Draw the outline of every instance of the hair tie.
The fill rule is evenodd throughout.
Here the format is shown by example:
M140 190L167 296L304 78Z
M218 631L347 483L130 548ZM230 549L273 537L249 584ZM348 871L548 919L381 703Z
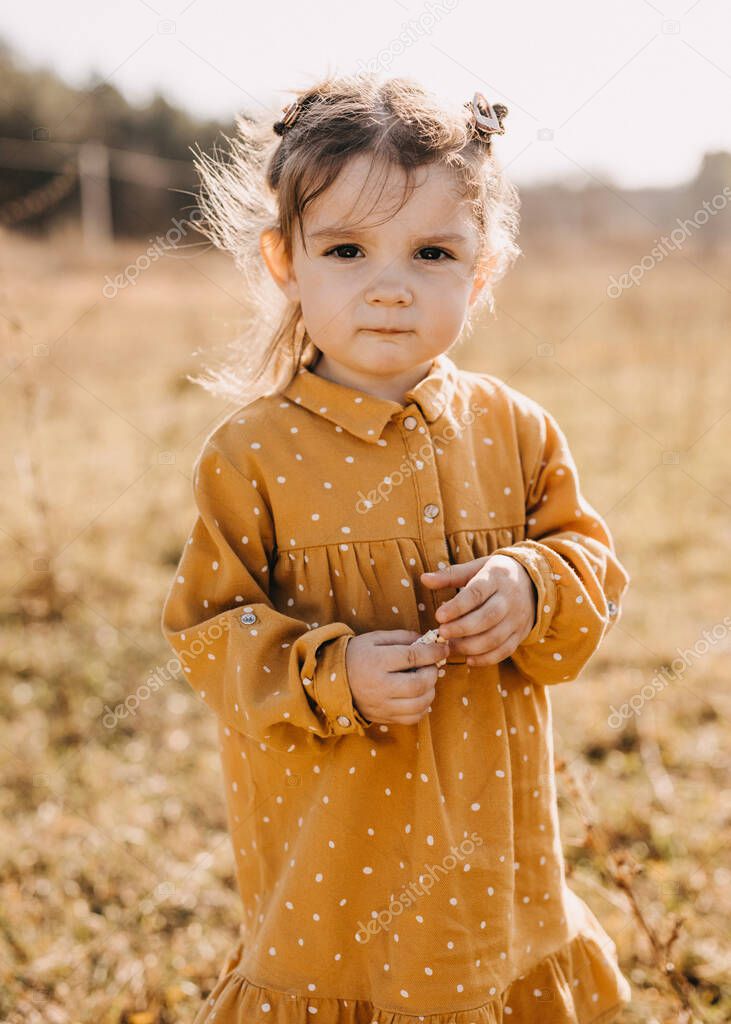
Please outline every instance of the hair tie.
M274 123L273 128L276 134L283 136L289 128L293 125L300 113L302 108L302 102L298 99L288 105L282 108L283 112L282 119Z
M278 135L282 136L291 129L303 110L322 98L320 93L316 92L311 92L299 97L287 106L282 108L283 112L283 118L273 124L273 129Z
M497 103L492 106L481 92L475 92L472 101L464 104L471 114L473 130L477 136L483 136L489 145L492 134L505 134L505 129L502 122L508 113L508 109L505 105ZM304 99L299 98L283 108L283 117L272 125L274 132L280 136L284 136L294 125L307 102L315 97L308 97Z
M496 103L492 107L482 93L476 91L471 102L467 102L463 105L470 110L472 117L472 126L476 136L485 136L485 140L489 145L492 134L505 134L505 129L502 122L508 112L508 108L502 104Z

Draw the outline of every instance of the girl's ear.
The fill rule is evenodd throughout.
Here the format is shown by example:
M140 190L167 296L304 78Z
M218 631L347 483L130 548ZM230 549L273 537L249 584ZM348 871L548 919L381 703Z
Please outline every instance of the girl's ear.
M259 245L261 254L273 279L290 301L299 301L299 289L292 264L285 251L283 237L278 229L266 229L260 234Z
M468 302L470 306L476 301L486 284L489 282L492 270L496 264L497 260L497 256L493 254L480 261L474 275L472 290Z

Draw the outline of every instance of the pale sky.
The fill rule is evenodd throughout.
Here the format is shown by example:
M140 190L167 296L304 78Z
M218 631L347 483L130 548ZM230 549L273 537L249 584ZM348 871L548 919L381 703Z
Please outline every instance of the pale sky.
M279 111L291 98L290 89L305 87L324 74L375 68L388 75L413 76L453 103L470 100L476 90L509 107L505 134L493 146L516 184L569 178L579 184L594 178L628 187L677 184L695 175L705 151L731 148L731 4L726 0L613 0L602 4L585 0L486 3L482 0L365 0L359 4L341 0L283 0L262 4L229 0L30 0L12 5L7 0L0 15L0 34L33 65L46 62L79 86L94 69L133 102L143 102L158 87L168 99L200 115L231 119L235 112Z

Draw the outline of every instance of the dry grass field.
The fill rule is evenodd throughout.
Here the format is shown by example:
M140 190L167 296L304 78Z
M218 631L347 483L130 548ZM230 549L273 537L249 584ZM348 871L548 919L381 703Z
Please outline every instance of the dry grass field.
M147 241L122 243L108 259L86 260L71 229L46 242L0 234L0 408L2 412L0 599L1 751L4 771L0 825L0 1021L52 1024L167 1024L190 1022L237 936L241 911L233 875L213 718L181 678L171 678L111 729L104 712L136 693L171 656L158 630L162 601L194 513L189 470L205 436L229 407L184 379L201 368L195 351L235 336L243 295L232 261L203 245L172 252L111 299L102 294L105 277L134 262ZM588 498L606 518L632 580L621 620L578 681L553 688L563 841L572 883L615 940L635 997L620 1024L731 1020L729 925L731 918L731 791L729 745L731 626L731 252L709 255L689 245L646 272L641 283L614 300L607 296L608 276L624 272L652 247L603 250L567 238L550 245L522 240L525 255L497 291L498 310L452 355L461 366L495 373L548 406L567 432ZM635 696L626 718L611 714ZM648 687L665 666L664 686Z

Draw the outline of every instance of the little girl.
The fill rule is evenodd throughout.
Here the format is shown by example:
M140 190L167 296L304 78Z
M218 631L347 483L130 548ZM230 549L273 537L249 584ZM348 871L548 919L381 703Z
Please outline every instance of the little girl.
M589 908L566 884L557 814L549 687L576 680L618 615L629 576L618 560L607 525L583 495L567 440L549 411L491 374L461 371L448 354L515 256L518 200L490 149L508 110L477 93L471 103L447 108L411 79L330 78L303 93L273 126L240 119L230 161L198 160L207 235L234 255L250 286L249 326L235 359L201 381L234 400L236 408L209 435L195 465L194 492L198 513L164 604L162 627L191 685L217 716L236 873L245 915L242 930L195 1024L414 1024L589 1024L612 1020L631 997L611 940Z

